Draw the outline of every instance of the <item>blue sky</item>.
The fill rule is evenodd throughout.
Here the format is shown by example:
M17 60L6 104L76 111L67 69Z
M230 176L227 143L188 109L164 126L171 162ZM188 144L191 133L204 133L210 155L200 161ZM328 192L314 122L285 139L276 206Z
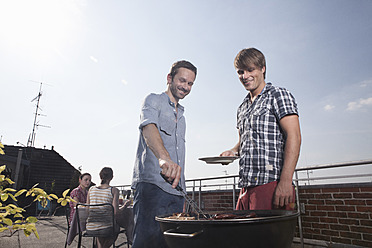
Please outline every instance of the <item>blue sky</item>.
M372 17L372 1L365 0L265 1L130 1L109 0L81 1L64 0L5 1L0 0L0 94L2 103L0 137L3 144L14 145L18 142L25 144L32 129L36 103L30 101L38 95L39 82L43 82L41 103L42 115L38 123L52 128L37 128L35 147L52 147L73 165L91 173L94 181L98 181L98 172L104 166L109 165L115 170L113 184L130 184L138 137L139 112L143 97L152 92L160 93L166 89L166 76L172 63L181 59L189 60L198 67L198 75L191 94L180 103L186 108L187 132L186 136L187 154L186 177L190 179L227 174L238 174L238 162L226 166L205 164L197 159L201 157L214 156L231 147L237 142L236 109L247 93L239 81L233 66L234 57L242 48L257 47L267 56L267 81L292 91L298 103L303 140L298 166L305 166L368 159L372 159Z

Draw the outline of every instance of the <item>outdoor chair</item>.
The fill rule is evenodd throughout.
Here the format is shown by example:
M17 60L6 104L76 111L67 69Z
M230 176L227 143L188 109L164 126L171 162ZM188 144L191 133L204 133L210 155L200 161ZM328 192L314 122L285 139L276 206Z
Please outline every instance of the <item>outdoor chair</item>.
M65 244L65 248L67 247L68 236L70 229L70 220L69 222L70 217L71 209L69 205L70 204L66 205L65 209L65 213L67 222L67 230Z
M96 247L96 237L108 237L116 235L115 231L115 227L119 229L115 221L114 212L114 208L111 203L97 204L85 204L79 203L76 207L76 211L78 222L78 247L81 248L81 241L83 237L93 237L93 247ZM86 223L92 223L96 225L107 225L108 227L104 232L100 231L90 231L86 230ZM126 241L118 245L116 245L114 240L113 246L114 248L124 246L126 243L129 248L130 242ZM123 233L127 234L125 229L120 229L122 230L117 231L119 236L122 232Z

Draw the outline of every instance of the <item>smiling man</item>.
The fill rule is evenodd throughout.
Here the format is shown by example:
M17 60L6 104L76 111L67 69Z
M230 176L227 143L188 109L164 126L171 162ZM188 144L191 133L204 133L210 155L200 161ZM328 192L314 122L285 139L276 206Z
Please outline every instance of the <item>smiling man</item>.
M264 55L258 50L254 48L248 48L241 51L237 54L234 63L239 79L249 93L239 107L237 114L237 127L239 135L239 142L231 149L221 153L221 156L240 156L239 167L239 185L241 189L237 206L237 210L267 210L277 208L293 209L295 197L292 179L299 155L301 138L297 106L294 98L290 92L283 88L277 87L265 82L266 72L266 63Z
M135 221L133 248L158 247L167 247L159 224L155 219L155 216L167 214L178 213L183 211L184 199L181 194L174 188L180 183L181 187L186 191L184 174L185 160L185 135L186 125L184 115L184 107L178 102L189 94L196 78L197 68L188 61L178 61L172 65L171 71L167 76L167 90L161 94L151 94L146 97L142 106L140 122L140 135L133 175L132 187L135 191L133 208ZM160 172L166 176L170 181L174 180L172 186L161 177Z

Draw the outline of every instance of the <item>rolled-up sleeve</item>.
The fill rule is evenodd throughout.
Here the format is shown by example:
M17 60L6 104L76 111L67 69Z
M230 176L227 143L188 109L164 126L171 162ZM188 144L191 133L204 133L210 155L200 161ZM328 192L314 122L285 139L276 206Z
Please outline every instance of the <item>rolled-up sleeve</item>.
M152 94L150 94L144 99L141 110L140 121L139 129L141 129L145 126L149 124L154 124L159 127L159 115L158 100L156 99L156 95Z

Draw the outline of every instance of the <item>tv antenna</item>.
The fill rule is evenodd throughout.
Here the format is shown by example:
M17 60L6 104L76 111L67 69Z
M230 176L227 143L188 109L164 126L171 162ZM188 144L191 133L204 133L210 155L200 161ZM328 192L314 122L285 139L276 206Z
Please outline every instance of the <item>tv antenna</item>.
M27 144L28 147L34 147L34 144L36 136L36 130L38 127L42 127L51 128L50 126L47 126L39 124L39 121L37 120L38 116L44 116L46 115L39 114L39 110L42 111L39 104L40 104L40 99L42 95L42 91L41 91L43 83L41 82L37 82L40 83L40 87L38 95L32 100L30 101L32 102L36 101L36 109L34 119L33 128L32 132L29 136ZM33 82L35 82L34 80Z

